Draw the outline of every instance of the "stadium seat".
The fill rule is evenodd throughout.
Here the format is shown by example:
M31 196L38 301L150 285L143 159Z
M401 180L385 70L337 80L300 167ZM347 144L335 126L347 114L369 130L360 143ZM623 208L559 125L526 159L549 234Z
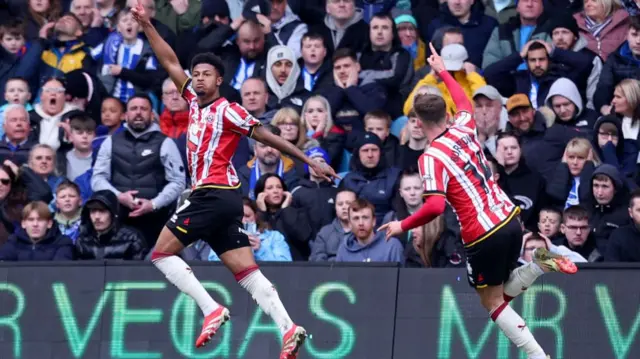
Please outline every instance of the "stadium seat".
M402 117L399 117L393 121L391 127L390 132L399 139L401 138L401 134L402 130L407 122L408 122L408 117L404 116L400 116Z

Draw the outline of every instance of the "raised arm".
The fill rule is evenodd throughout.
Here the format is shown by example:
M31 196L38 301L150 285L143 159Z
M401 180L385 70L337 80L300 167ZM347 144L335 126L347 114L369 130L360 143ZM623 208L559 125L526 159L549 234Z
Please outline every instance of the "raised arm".
M135 20L140 24L159 62L168 73L170 77L178 89L182 89L188 78L181 66L176 54L169 45L159 34L155 28L151 23L149 15L138 0L138 4L131 11Z
M471 103L463 89L445 68L444 61L438 54L432 44L430 43L432 54L428 59L429 64L437 75L443 80L449 92L458 112L465 111L473 114L473 107Z

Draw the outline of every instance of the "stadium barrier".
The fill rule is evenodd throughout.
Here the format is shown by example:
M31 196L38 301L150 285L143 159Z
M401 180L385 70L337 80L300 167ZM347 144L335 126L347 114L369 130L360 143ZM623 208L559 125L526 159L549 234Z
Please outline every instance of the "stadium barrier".
M41 263L0 263L0 358L7 359L208 358L278 358L280 338L278 330L222 266L208 263L191 263L193 270L218 301L230 307L233 321L223 327L210 346L197 351L193 344L200 330L201 314L195 303L180 293L149 263L74 262L61 264ZM275 284L292 317L308 329L310 336L300 357L322 359L418 359L512 359L523 358L490 321L466 281L464 269L405 269L382 265L321 265L292 263L288 264L262 264L263 271ZM640 358L640 280L640 265L587 265L575 276L547 275L512 303L553 359L625 359Z

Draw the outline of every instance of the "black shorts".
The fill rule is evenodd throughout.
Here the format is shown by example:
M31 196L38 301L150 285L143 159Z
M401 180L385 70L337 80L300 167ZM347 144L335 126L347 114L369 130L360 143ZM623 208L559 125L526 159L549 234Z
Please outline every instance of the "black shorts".
M251 246L247 236L243 231L242 218L244 213L242 197L238 189L230 189L208 188L196 188L178 209L171 219L167 222L167 226L185 247L198 240L203 240L208 243L218 256L227 251L243 247Z
M512 271L517 267L522 245L522 238L523 234L520 222L518 216L514 216L506 222L503 222L497 231L488 236L487 238L465 249L467 260L467 278L470 285L475 288L483 288L489 286L495 286L504 284L509 278Z

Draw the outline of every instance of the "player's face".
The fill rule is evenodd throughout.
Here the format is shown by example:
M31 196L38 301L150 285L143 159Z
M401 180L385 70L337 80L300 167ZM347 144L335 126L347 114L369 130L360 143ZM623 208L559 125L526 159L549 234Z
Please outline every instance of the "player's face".
M522 259L528 263L532 261L532 257L533 253L536 248L545 248L546 244L544 240L538 239L529 239L525 244L525 246L523 252Z
M364 167L370 169L374 168L379 165L380 159L380 148L373 144L367 144L362 146L359 150L359 157L360 161Z
M350 210L349 214L349 218L351 229L357 239L362 240L367 240L371 235L373 231L375 224L375 217L373 213L370 208L365 208L358 211Z
M629 214L633 221L636 226L636 227L640 228L640 199L634 199L631 208L629 208Z
M560 120L565 121L571 121L574 117L577 112L577 108L575 104L567 98L563 96L558 95L553 97L552 98L552 107L554 112Z
M370 118L366 120L365 127L365 131L375 133L383 143L386 140L390 132L390 130L385 119L374 118Z
M219 76L218 72L212 64L202 63L193 67L192 73L193 89L199 97L211 96L215 94L221 84L222 84L223 78Z
M50 115L56 115L60 113L63 109L65 104L65 92L66 90L62 83L57 80L50 80L42 86L41 103L44 112Z
M399 191L400 195L405 202L409 207L416 208L422 204L422 196L424 192L424 188L420 176L416 175L409 176L404 176L401 181Z
M95 230L98 232L103 232L107 230L111 225L111 213L106 209L96 209L90 209L90 218Z
M504 160L504 167L514 166L518 164L520 160L521 156L521 150L517 140L513 137L506 137L499 140L498 143L498 147L497 151L501 154Z
M39 240L44 238L47 232L53 225L52 221L40 217L36 211L32 211L26 218L22 220L21 224L23 229L27 232L28 236L33 240Z
M594 197L599 205L608 205L613 199L615 195L615 188L611 179L607 178L606 180L602 180L594 179L592 182L592 189Z
M559 27L554 29L552 33L552 39L554 46L563 50L570 50L573 46L576 40L575 36L570 30L566 28Z
M284 195L283 197L284 192L283 187L281 182L278 178L274 177L269 177L265 183L265 187L264 192L266 193L265 202L267 205L274 206L279 206L283 201Z
M351 203L355 201L356 197L354 193L349 191L344 191L337 194L335 202L335 209L337 218L346 223L349 219L349 207Z
M545 236L550 238L558 233L560 229L560 224L561 218L560 214L554 212L546 211L541 211L539 216L538 227L539 231Z
M588 220L577 220L568 218L565 223L561 224L561 229L562 233L566 236L568 243L573 247L579 247L583 245L587 240L590 232L590 228Z

